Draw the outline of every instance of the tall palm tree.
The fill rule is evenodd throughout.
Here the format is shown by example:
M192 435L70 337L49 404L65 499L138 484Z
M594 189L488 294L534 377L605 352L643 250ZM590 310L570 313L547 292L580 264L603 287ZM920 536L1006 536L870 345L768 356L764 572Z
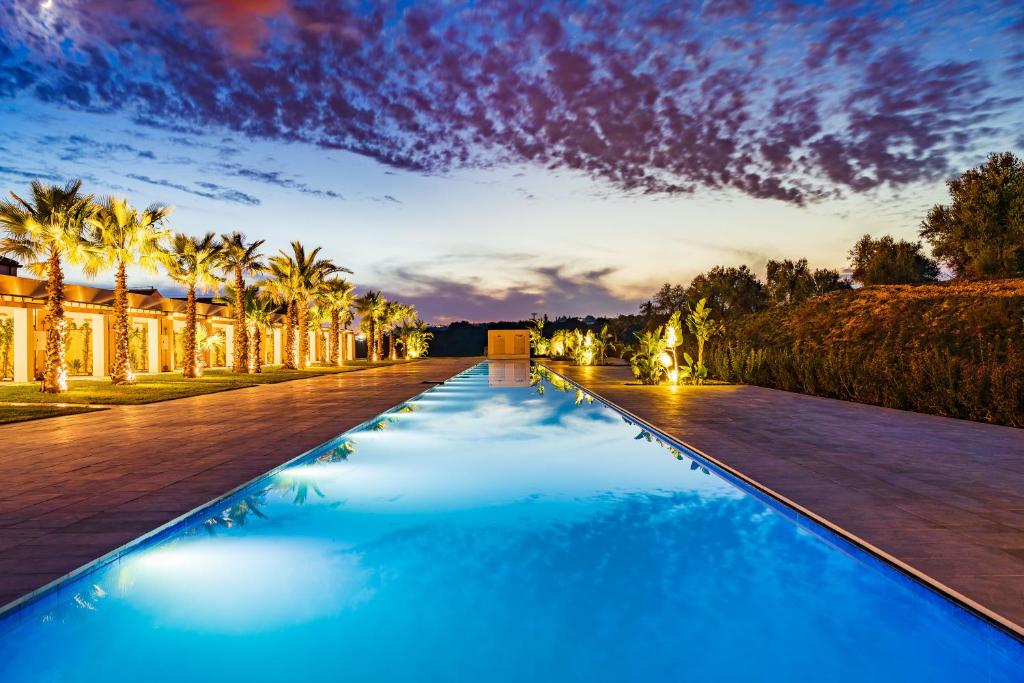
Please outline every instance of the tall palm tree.
M325 341L325 349L329 354L329 330L325 330L323 324L331 320L331 310L329 305L324 299L324 285L322 284L314 294L312 301L312 305L308 310L308 331L307 338L311 333L316 344L322 339Z
M215 303L228 306L236 306L241 298L247 330L248 348L247 352L248 372L253 373L261 373L263 361L263 340L267 326L276 310L277 305L270 294L262 288L260 283L246 285L240 298L234 284L225 284L222 296L214 299Z
M114 385L133 384L135 380L130 361L129 348L128 290L126 270L128 266L137 266L153 272L166 258L165 245L171 233L161 225L173 207L155 204L140 212L122 198L109 197L96 207L94 215L88 219L90 229L88 237L95 248L95 258L88 260L85 273L93 277L99 268L116 267L113 316L114 354L111 375Z
M63 262L83 262L90 250L84 235L85 221L93 212L92 196L81 194L81 180L73 180L62 186L46 185L37 180L31 183L31 198L24 199L11 191L12 200L0 200L0 225L6 234L0 241L0 255L9 254L21 260L30 271L47 277L46 322L46 359L41 388L44 392L59 393L67 390L67 372L65 362L65 339Z
M341 365L340 337L342 326L348 323L352 317L351 308L355 300L353 284L341 278L326 280L321 297L324 304L330 311L329 363L334 366Z
M292 329L291 340L287 342L291 362L284 364L287 369L303 369L307 366L309 351L308 318L310 301L323 281L331 274L339 271L350 272L346 269L338 267L331 260L318 258L322 248L318 247L307 254L305 247L299 241L292 241L291 246L291 255L283 251L271 259L271 272L277 280L279 275L285 278L274 289L286 298L290 309L288 317ZM299 333L297 350L294 337L296 327ZM286 332L290 326L286 323Z
M194 378L200 375L197 349L196 290L213 290L220 281L216 273L222 266L222 249L214 232L208 232L203 237L197 238L179 233L174 236L168 256L168 269L170 277L187 288L186 313L186 324L184 345L183 378Z
M292 259L283 253L269 259L269 269L270 279L267 283L267 290L277 303L286 305L285 320L284 358L283 368L291 370L297 369L295 335L297 299L299 295L299 286L296 270L296 265Z
M234 315L232 364L234 372L245 373L249 368L248 351L249 345L244 296L246 290L245 274L254 274L265 270L266 266L262 260L263 255L259 250L266 240L257 240L248 244L243 233L236 232L221 235L223 250L222 268L234 278L233 287L235 298L232 305Z
M354 305L361 318L360 324L366 336L367 350L367 359L371 361L380 360L380 350L376 342L379 327L378 322L386 302L382 295L379 291L369 291L355 300Z
M389 330L389 349L388 358L391 360L398 360L398 354L397 347L400 340L399 331L405 324L416 319L416 310L414 306L409 304L403 304L396 302L388 302L382 315L382 317Z
M397 358L396 349L396 345L395 330L402 318L403 312L403 305L396 301L386 301L380 315L380 324L382 339L386 336L388 341L387 357L393 360ZM380 355L384 358L385 352L383 342L380 349Z
M293 258L297 267L296 272L299 284L299 304L297 308L297 326L301 334L298 345L298 369L304 369L307 365L309 358L309 317L311 301L316 295L322 285L331 274L341 271L350 272L337 266L331 260L318 258L321 248L317 247L306 255L304 247L298 241L292 242Z
M252 373L261 373L263 361L263 341L266 329L275 313L277 306L271 295L265 291L257 293L247 304L247 321L251 327L250 336L249 368Z

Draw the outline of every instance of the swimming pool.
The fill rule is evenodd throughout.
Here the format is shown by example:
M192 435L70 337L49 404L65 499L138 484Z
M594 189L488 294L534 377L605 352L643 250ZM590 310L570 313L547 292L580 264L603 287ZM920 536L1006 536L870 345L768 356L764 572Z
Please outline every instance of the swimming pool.
M815 524L743 485L558 378L529 364L483 363L322 446L224 499L21 605L0 619L0 681L398 680L455 681L571 680L1024 681L1024 647L1020 642Z

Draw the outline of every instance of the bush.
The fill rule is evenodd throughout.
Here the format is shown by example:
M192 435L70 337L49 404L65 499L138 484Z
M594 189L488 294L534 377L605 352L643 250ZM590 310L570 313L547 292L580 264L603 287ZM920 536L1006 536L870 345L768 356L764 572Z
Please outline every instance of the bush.
M913 287L874 287L820 297L787 310L766 311L740 319L710 351L710 366L716 378L833 398L1024 428L1024 341L1021 336L1024 311L1024 280L983 283L962 283Z

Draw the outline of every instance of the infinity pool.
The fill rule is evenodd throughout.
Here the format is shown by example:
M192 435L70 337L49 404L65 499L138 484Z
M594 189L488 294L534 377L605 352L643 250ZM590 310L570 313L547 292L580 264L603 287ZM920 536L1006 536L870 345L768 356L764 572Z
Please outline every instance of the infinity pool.
M555 377L523 363L483 363L345 435L5 615L0 622L0 681L19 681L755 681L1024 681L1024 645L812 523L734 481Z

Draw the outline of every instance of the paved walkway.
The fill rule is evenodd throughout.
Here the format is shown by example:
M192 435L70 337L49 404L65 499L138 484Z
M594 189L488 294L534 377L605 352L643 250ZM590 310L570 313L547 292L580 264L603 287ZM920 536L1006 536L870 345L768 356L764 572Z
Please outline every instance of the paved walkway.
M441 381L475 363L478 359L429 359L423 361L253 387L148 405L114 407L107 411L0 426L0 606L7 603L218 496L426 389L425 381Z
M634 381L627 367L574 367L561 363L548 363L554 369L666 432L808 509L1018 625L1024 626L1024 430L876 407L749 386L651 387L625 384Z

